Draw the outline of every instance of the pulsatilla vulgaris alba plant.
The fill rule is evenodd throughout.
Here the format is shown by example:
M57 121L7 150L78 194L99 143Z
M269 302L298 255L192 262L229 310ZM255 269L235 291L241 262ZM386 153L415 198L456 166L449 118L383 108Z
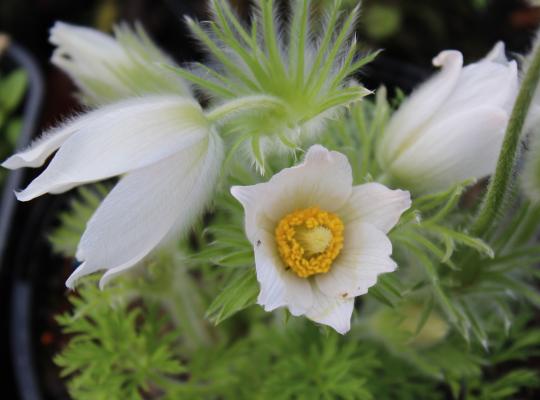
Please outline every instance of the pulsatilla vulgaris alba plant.
M525 132L537 132L535 89L540 78L540 50L536 44L527 67L508 60L501 42L483 59L464 66L462 53L447 49L434 59L439 70L408 97L391 99L383 86L372 96L349 77L373 57L358 58L354 30L358 9L342 10L339 2L289 1L290 8L259 0L248 23L241 21L225 1L211 1L212 22L186 21L195 37L209 53L207 62L179 66L162 53L141 30L119 29L114 38L86 29L58 24L50 37L57 47L52 60L74 79L89 110L70 119L3 163L6 168L39 167L53 156L44 171L16 196L24 202L46 193L60 193L85 183L120 176L114 188L81 189L71 208L60 215L60 227L50 235L53 248L82 262L66 283L72 288L79 280L78 293L71 296L74 309L57 320L74 338L55 360L69 378L69 390L74 398L308 399L489 399L518 398L540 386L540 378L523 360L540 350L540 333L532 317L540 305L535 264L539 262L538 135L533 136L522 175L518 151ZM525 190L523 196L513 181L518 174ZM104 270L98 290L94 272ZM135 272L122 274L136 265L143 266ZM471 186L483 176L490 180ZM507 373L509 364L520 366Z
M233 126L240 129L240 143L249 140L259 167L263 169L261 136L266 138L270 146L296 143L291 150L301 143L299 133L314 134L326 118L368 93L362 86L345 87L344 79L370 59L355 59L356 43L348 40L356 20L357 9L338 25L340 13L338 1L329 10L328 24L315 28L309 18L309 1L293 2L295 20L291 22L287 43L280 43L281 31L272 1L261 1L254 15L250 37L225 2L213 2L216 21L208 23L218 37L211 39L200 26L188 21L191 28L232 77L223 76L220 85L212 81L219 73L213 72L207 80L176 66L152 44L140 26L135 32L126 27L116 29L116 39L88 29L58 24L51 30L51 42L57 46L52 61L73 77L79 86L82 98L90 105L107 104L100 108L74 118L63 125L50 131L28 149L3 162L5 168L36 167L42 165L50 154L58 151L44 172L16 197L24 202L46 193L59 193L84 183L126 174L92 217L80 242L77 257L82 263L66 284L72 288L78 277L103 269L108 270L100 284L141 261L155 248L188 229L207 204L216 184L224 154L221 135L226 135L227 128L216 131L229 118L239 115ZM222 87L221 96L210 111L204 111L191 96L187 84L175 77L168 83L171 68L205 89ZM322 29L320 44L316 46L313 29ZM233 156L238 146L234 142L226 151ZM152 220L158 222L154 229L145 229ZM239 52L240 58L231 58L231 50ZM283 51L290 50L290 60L284 58Z

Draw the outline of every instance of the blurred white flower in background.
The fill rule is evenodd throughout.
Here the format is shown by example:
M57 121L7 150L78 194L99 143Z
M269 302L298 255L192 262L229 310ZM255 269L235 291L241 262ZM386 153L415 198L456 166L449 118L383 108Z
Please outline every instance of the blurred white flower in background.
M160 64L175 65L172 59L161 51L150 39L141 26L137 24L134 30L125 24L115 27L115 38L94 29L57 22L50 32L50 42L56 46L51 61L68 74L81 90L80 97L85 104L92 106L110 103L124 98L148 94L177 94L190 95L189 87L182 78L165 68Z
M507 61L503 43L498 43L484 59L464 67L462 53L454 50L443 51L432 62L443 69L412 94L392 117L378 148L378 160L393 183L420 193L436 191L471 178L483 178L494 171L509 116L518 91L518 73L515 61Z
M79 277L101 270L107 269L100 282L101 287L112 277L133 266L170 237L179 235L187 229L200 214L209 200L218 177L224 152L221 139L212 129L198 103L193 100L177 96L148 96L138 99L124 100L77 117L46 135L26 150L12 156L1 165L6 168L37 167L43 164L49 155L58 150L46 169L23 190L16 195L20 201L27 201L46 193L61 193L79 185L120 175L124 175L101 204L90 220L78 246L77 257L82 263L68 279L67 286L72 288Z
M366 293L376 282L379 274L394 271L397 264L391 259L392 245L386 234L398 221L402 213L410 207L410 197L407 191L391 190L378 183L369 183L353 187L351 167L347 159L343 154L315 145L310 148L303 163L295 167L285 169L272 177L268 182L249 186L233 186L230 192L241 202L245 210L245 227L247 236L254 248L257 278L261 286L258 302L267 311L286 306L294 316L304 315L314 321L328 325L343 334L349 330L355 297Z

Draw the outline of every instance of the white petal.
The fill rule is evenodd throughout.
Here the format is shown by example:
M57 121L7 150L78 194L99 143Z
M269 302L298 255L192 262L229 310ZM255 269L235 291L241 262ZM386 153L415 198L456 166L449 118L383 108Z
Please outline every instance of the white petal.
M183 233L200 214L209 199L220 171L223 154L221 139L216 135L212 134L195 145L150 166L129 173L121 179L102 203L90 220L79 244L77 258L83 262L65 283L69 287L73 287L77 278L102 269L110 270L102 277L101 286L109 279L140 261L159 245Z
M350 330L350 323L354 306L354 298L347 299L343 299L328 297L314 286L314 306L305 314L308 318L314 321L331 327L339 333L343 335Z
M105 54L111 56L118 56L122 52L121 48L113 38L106 34L97 30L57 21L50 31L49 41L54 45L64 47L68 50L75 50L92 56L98 58Z
M501 108L481 107L465 110L429 127L423 134L423 138L408 149L392 164L390 170L393 175L420 193L434 191L446 188L470 178L480 178L491 174L494 170L504 135L504 131L508 120L508 113Z
M246 235L249 241L253 244L255 243L255 238L254 236L259 227L257 226L256 215L257 208L260 201L260 197L265 191L265 183L248 186L234 186L230 188L231 193L242 205L244 209L245 219L245 225Z
M346 225L344 234L345 240L343 249L334 262L329 272L315 276L316 283L325 295L336 298L352 298L366 293L368 289L376 283L379 274L395 271L397 265L390 257L392 250L392 244L386 235L378 229L371 225L358 220Z
M346 157L342 154L334 151L330 151L319 145L315 145L308 150L304 162L294 167L284 169L275 175L267 183L244 187L233 187L230 193L243 204L246 214L246 231L249 239L254 243L252 237L257 228L257 224L269 224L275 228L277 222L285 215L298 209L316 206L327 211L333 212L343 206L349 197L352 189L352 173L350 165Z
M399 220L401 214L409 208L411 204L410 195L408 191L398 190L392 190L381 184L377 183L369 183L353 187L352 194L344 208L338 213L345 218L345 223L358 220L363 223L367 223L371 224L386 234Z
M114 176L152 164L198 142L208 134L209 127L199 106L196 102L179 97L169 96L158 96L120 102L89 113L73 122L77 130L62 145L44 172L40 175L24 190L16 195L20 201L30 200L47 192L56 193L67 190L80 184Z
M508 64L508 60L505 53L505 46L504 42L500 41L494 45L494 46L482 61L487 61L494 62L502 64Z
M462 69L456 89L452 93L447 100L444 106L435 118L444 118L454 113L459 112L480 106L489 106L502 108L508 112L512 109L519 87L517 65L515 60L505 64L489 61L481 61L466 66Z
M313 304L313 296L311 287L308 280L296 276L293 271L286 269L277 253L277 248L272 234L263 230L258 230L255 235L256 242L254 247L257 278L261 286L258 303L264 307L265 311L271 311L279 307L287 306L291 313L296 316L304 314Z
M44 133L41 137L33 142L28 148L13 155L2 163L2 167L10 169L16 169L24 167L38 167L42 165L50 155L56 151L70 136L80 128L81 124L84 120L84 116L74 121L69 121L61 126Z
M381 163L386 166L395 158L397 153L410 141L414 139L417 130L438 111L456 87L463 63L463 57L459 51L448 50L440 53L433 61L434 65L443 67L440 71L421 86L406 100L392 117L382 139L378 156Z

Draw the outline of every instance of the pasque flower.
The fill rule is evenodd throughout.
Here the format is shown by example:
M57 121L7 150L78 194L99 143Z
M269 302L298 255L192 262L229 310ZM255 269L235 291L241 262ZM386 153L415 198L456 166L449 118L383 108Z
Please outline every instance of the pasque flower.
M443 51L433 61L435 66L441 67L441 71L426 82L404 102L390 120L378 149L378 160L392 181L420 193L435 191L471 178L480 178L491 174L494 170L508 120L518 90L518 76L516 62L506 60L503 43L498 43L484 59L464 67L462 53L454 50Z
M78 246L77 257L82 263L68 279L67 286L72 288L78 277L103 269L107 270L100 282L101 287L112 277L138 263L160 244L186 230L207 203L217 179L223 155L221 139L212 129L198 103L193 100L175 96L148 96L137 99L124 100L77 117L48 133L26 150L12 156L1 165L6 168L37 167L43 164L49 155L57 151L47 168L22 191L16 194L19 200L27 201L46 193L60 193L82 184L119 175L123 176L101 204L89 221Z
M314 321L328 325L343 334L349 330L355 297L366 293L376 282L379 274L394 271L397 264L391 259L392 245L386 234L398 221L402 212L410 207L410 197L408 191L392 190L378 183L369 183L353 187L351 167L347 159L343 154L315 145L309 149L302 164L282 170L267 182L249 186L233 186L231 192L244 206L246 235L254 247L257 278L261 287L258 302L267 311L286 306L294 316L303 315Z
M172 76L156 63L173 63L148 38L140 26L135 32L125 26L117 28L115 39L92 29L57 23L51 31L51 42L57 45L52 60L72 77L79 88L82 99L88 106L102 106L72 119L46 133L27 149L8 158L1 166L11 169L41 166L56 151L46 169L16 196L20 201L28 201L46 193L61 193L79 185L116 176L122 177L90 219L80 240L76 256L82 263L67 280L66 285L72 288L79 277L101 270L107 270L100 280L100 287L116 275L139 263L156 248L186 231L208 203L219 173L224 151L221 139L208 120L199 104L190 96L188 87L179 76Z
M128 97L146 94L164 94L168 93L189 95L190 91L189 87L180 77L166 69L162 65L174 66L176 64L154 44L139 24L133 30L127 25L115 26L115 38L94 29L57 22L51 30L49 40L56 48L52 57L52 62L67 73L77 84L81 92L79 97L86 104L92 106L110 103Z

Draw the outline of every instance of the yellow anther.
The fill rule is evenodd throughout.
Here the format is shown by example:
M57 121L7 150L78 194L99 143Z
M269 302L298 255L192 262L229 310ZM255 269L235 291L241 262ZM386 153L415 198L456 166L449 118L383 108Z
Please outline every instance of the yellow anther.
M311 207L291 213L280 220L275 230L276 243L281 257L286 266L290 268L300 277L306 278L312 275L324 273L329 271L333 262L340 252L343 246L343 235L344 227L340 218L336 215L322 210L317 207Z

